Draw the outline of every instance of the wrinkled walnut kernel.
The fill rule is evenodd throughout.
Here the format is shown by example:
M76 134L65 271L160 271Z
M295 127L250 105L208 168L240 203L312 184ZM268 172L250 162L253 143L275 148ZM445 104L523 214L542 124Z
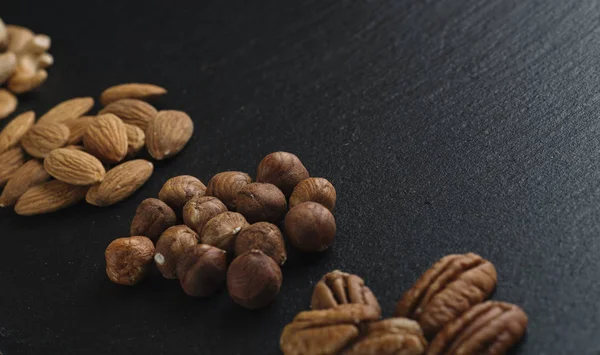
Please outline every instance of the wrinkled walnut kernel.
M311 308L315 310L333 308L343 304L356 303L370 305L381 311L380 306L376 298L369 288L365 284L363 279L355 275L335 270L325 275L316 285L313 292L311 304Z

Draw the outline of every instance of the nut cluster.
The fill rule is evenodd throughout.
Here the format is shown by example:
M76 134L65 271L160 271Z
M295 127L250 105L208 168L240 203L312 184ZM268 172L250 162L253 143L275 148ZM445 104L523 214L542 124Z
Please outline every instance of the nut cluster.
M154 166L150 161L134 158L145 145L151 156L158 160L172 156L180 151L190 139L193 132L193 123L185 112L171 110L159 111L144 100L164 95L167 90L151 84L122 84L106 89L101 96L101 102L108 104L95 116L87 115L94 105L94 99L90 97L77 97L60 103L49 110L36 121L36 114L31 111L16 116L0 133L0 187L6 185L0 196L0 207L14 206L16 212L21 215L34 215L52 212L72 205L84 199L90 204L97 206L109 206L128 198L148 180L153 172ZM170 213L163 207L149 202L140 211L132 235L144 235L154 240L165 230L161 227L173 225L174 212ZM165 187L161 194L163 201L172 208L180 210L190 198L204 195L205 186L196 179L188 176L185 184L175 181ZM8 26L9 38L21 38L26 29ZM148 216L162 212L164 220ZM2 43L2 25L0 21L0 43ZM23 58L28 58L27 52L20 52ZM3 92L0 88L0 112ZM27 162L25 153L34 158ZM18 48L9 43L8 49ZM0 54L0 72L2 67Z
M316 285L313 293L311 311L301 312L284 328L280 340L280 347L284 355L318 353L347 355L394 354L434 355L451 354L504 354L524 337L528 320L523 310L517 306L504 302L486 301L496 283L496 272L493 265L476 254L469 253L464 255L450 255L442 259L422 276L400 301L394 317L380 320L381 309L377 300L360 277L337 270L326 274ZM430 320L436 320L435 329L431 326Z

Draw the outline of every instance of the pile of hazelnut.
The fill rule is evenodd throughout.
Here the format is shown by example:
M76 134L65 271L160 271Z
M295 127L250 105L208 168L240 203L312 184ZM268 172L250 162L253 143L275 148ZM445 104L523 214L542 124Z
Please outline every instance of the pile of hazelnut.
M130 237L115 239L106 250L106 271L111 281L124 285L134 285L142 280L153 260L164 278L179 279L183 291L190 296L199 297L210 296L226 284L229 294L235 303L249 309L257 309L266 306L276 298L282 282L281 268L287 257L283 235L278 225L283 222L284 234L293 246L304 252L322 252L333 243L336 232L336 223L332 213L336 200L336 190L327 179L310 177L308 171L296 155L284 151L268 154L259 164L255 183L247 173L235 171L221 172L212 177L206 186L195 177L184 175L169 179L159 193L158 199L150 198L140 203L131 224ZM178 224L182 218L184 224Z

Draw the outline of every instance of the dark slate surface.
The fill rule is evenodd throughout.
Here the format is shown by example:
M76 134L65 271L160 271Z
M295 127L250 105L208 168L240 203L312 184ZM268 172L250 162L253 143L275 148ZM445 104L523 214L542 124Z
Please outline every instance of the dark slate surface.
M474 251L493 261L500 275L495 299L520 304L531 317L528 335L517 354L599 354L599 320L600 144L599 96L600 14L597 1L437 0L377 1L155 1L1 1L0 14L8 23L22 24L51 35L56 63L45 86L37 93L24 96L18 111L34 109L39 115L58 102L79 95L98 95L103 88L120 82L145 81L163 85L171 91L158 107L187 110L197 124L193 140L180 156L157 165L152 179L127 202L106 209L84 205L48 216L22 219L9 210L0 210L0 350L5 354L277 354L280 329L298 312L307 308L312 286L325 272L338 268L364 276L389 316L400 296L430 264L448 253ZM250 312L235 306L224 293L203 301L186 297L175 283L154 275L138 288L124 288L110 283L104 273L103 251L111 239L126 235L136 206L142 199L156 195L165 179L180 174L193 174L205 181L220 170L237 169L253 174L261 157L278 149L297 153L314 176L325 176L335 184L339 197L336 212L339 233L333 249L314 258L293 254L284 269L284 285L276 302L262 311Z

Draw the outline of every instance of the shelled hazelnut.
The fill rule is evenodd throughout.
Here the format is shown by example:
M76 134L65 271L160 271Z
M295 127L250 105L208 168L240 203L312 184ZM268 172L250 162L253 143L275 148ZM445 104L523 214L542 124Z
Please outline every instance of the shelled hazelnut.
M250 250L256 249L261 251L272 258L278 265L283 265L287 259L287 255L283 238L282 233L276 225L266 222L259 222L253 224L242 230L236 239L235 248L235 253L237 256L241 255Z
M216 197L220 200L231 210L235 210L236 206L236 196L238 191L252 181L251 177L245 173L237 171L228 171L219 173L212 177L208 183L206 195Z
M158 268L164 277L168 279L175 279L178 277L177 272L177 263L187 248L198 244L198 235L188 227L183 225L179 225L168 228L160 237L156 245L154 259Z
M155 242L159 239L160 235L168 228L175 225L177 220L176 214L169 206L159 199L149 198L142 201L136 210L136 213L131 223L130 232L131 235L143 235L149 238Z
M239 213L233 212L224 212L209 220L203 228L201 239L202 243L211 245L217 247L232 254L236 238L241 231L249 225L244 216Z
M277 186L267 183L249 183L238 191L236 199L236 210L243 215L251 223L262 221L277 223L281 221L285 215L287 208L287 204L285 196Z
M202 234L202 229L210 219L221 213L228 211L227 207L217 198L212 196L205 196L201 197L197 197L187 202L183 209L183 218L186 225L197 232L198 234Z
M154 246L151 240L142 236L129 237L119 238L110 243L105 252L106 266L106 273L111 281L123 285L134 285L140 282L147 272L154 253Z
M303 202L311 201L316 202L326 207L331 211L334 209L336 201L336 191L334 187L327 179L316 177L310 177L300 182L294 189L290 198L289 204L291 209L292 208Z
M161 200L171 207L174 211L181 211L186 203L193 198L204 196L206 192L206 186L198 179L192 176L186 175L182 175L171 178L167 181L159 192L159 199Z
M306 252L319 252L328 248L334 241L336 230L335 218L327 208L320 204L311 201L301 203L297 205L289 211L285 218L285 231L292 244L299 249Z
M226 252L218 248L205 244L197 244L186 249L179 261L177 265L177 275L179 276L180 284L185 293L194 297L206 297L211 295L217 291L225 285L227 270L227 263Z
M260 163L257 172L256 182L270 183L276 185L286 196L290 196L295 186L303 180L309 177L309 173L298 157L292 153L284 152L275 152L266 156Z
M262 252L258 250L250 250L236 258L230 265L227 275L227 285L229 294L233 301L243 307L250 309L256 309L264 307L273 301L279 292L282 281L282 276L281 269L273 259Z

